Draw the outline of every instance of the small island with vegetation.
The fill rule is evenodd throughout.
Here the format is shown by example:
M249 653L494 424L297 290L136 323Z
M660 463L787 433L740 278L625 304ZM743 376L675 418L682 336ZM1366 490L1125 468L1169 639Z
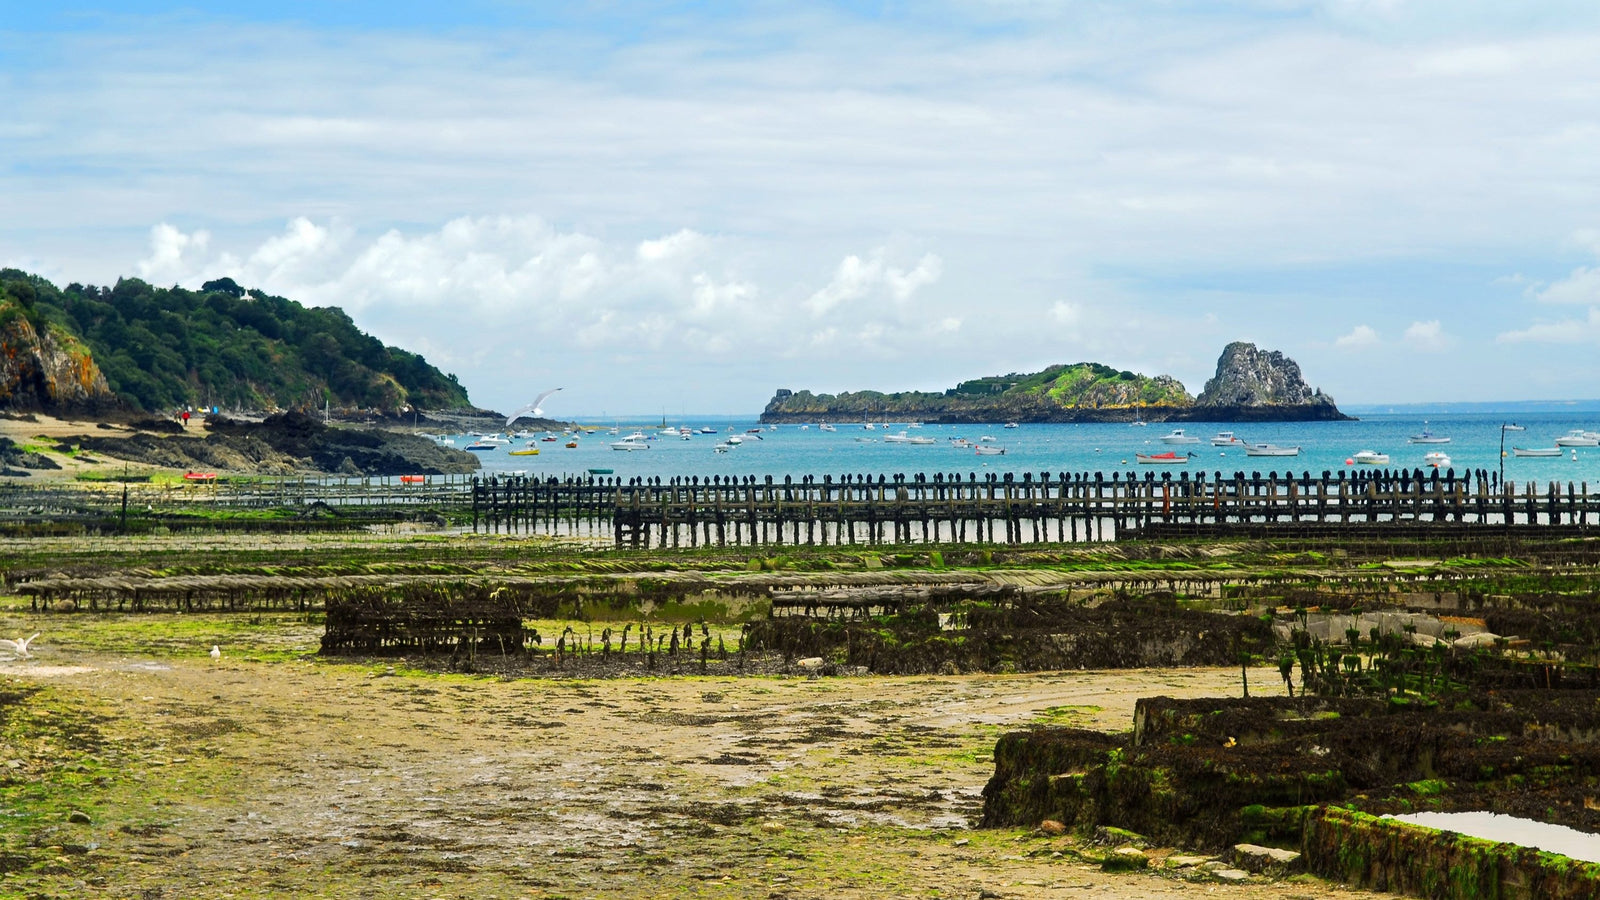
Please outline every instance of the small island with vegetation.
M1219 359L1216 374L1197 398L1189 394L1180 381L1168 375L1148 376L1091 362L1052 366L1036 373L985 377L962 382L945 392L847 392L836 395L780 389L761 414L762 423L863 420L885 418L954 423L1011 421L1026 422L1239 421L1320 421L1349 419L1326 394L1307 385L1296 362L1279 352L1261 350L1248 342L1229 343Z

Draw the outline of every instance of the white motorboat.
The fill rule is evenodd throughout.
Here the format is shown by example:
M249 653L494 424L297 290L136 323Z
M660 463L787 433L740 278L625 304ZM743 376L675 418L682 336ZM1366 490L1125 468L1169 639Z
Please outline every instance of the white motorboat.
M635 440L631 438L627 438L610 444L611 449L618 451L629 451L646 450L650 449L650 445L641 439Z
M1005 455L1006 451L1005 448L994 445L973 445L975 455Z
M1284 447L1268 443L1246 445L1245 452L1247 456L1258 457L1293 457L1299 455L1300 446Z
M1178 465L1187 464L1189 460L1196 455L1190 451L1184 454L1179 454L1173 451L1158 454L1135 453L1136 461L1140 464L1159 464Z
M893 435L887 435L882 439L886 443L895 443L917 445L932 445L937 442L934 438L922 436L909 436L907 432L903 431Z
M1439 451L1434 451L1424 455L1424 463L1428 466L1437 469L1450 467L1452 461L1448 455Z
M873 443L877 442L876 439L862 436L857 436L859 437L854 438L854 441L860 443Z
M1427 422L1424 422L1424 428L1421 433L1408 437L1408 442L1414 444L1443 444L1450 443L1451 437L1436 435L1428 429Z
M1560 447L1593 447L1600 446L1600 435L1579 429L1574 429L1564 436L1555 440L1555 446Z
M979 442L990 443L996 442L997 439L991 435L984 435L979 437Z
M1351 459L1355 464L1366 465L1388 465L1390 461L1389 455L1369 450L1362 450L1353 455Z
M728 444L737 446L743 443L744 439L737 435L733 435L726 438L725 442Z
M836 432L837 428L833 425L825 422L818 425L819 430L825 432Z
M1509 432L1520 432L1525 430L1525 427L1517 424L1506 424L1502 426L1502 430Z
M870 422L868 422L863 424L863 428L866 430L876 430L876 425Z
M718 433L716 428L708 426L703 426L698 431L700 434L713 435Z
M1211 440L1211 446L1242 446L1245 442L1231 431L1223 431L1214 436Z
M1161 442L1167 444L1178 444L1183 445L1200 443L1200 438L1188 435L1184 431L1184 429L1178 428L1160 438Z
M1012 421L1014 422L1008 422L1003 425L1004 428L1009 429L1015 429L1020 427L1020 423Z
M1560 458L1563 450L1560 446L1545 448L1529 448L1513 447L1512 452L1515 457L1524 458Z

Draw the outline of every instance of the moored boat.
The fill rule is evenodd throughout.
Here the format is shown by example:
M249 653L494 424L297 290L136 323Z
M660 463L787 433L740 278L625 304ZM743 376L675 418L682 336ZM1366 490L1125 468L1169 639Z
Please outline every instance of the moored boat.
M1363 450L1358 452L1351 457L1351 461L1356 464L1367 465L1388 465L1390 461L1389 455L1370 450Z
M1447 436L1436 435L1427 427L1428 423L1424 421L1424 428L1421 433L1414 435L1408 437L1408 442L1414 444L1443 444L1451 442L1451 438Z
M1178 428L1160 438L1161 442L1167 444L1196 444L1200 443L1200 438L1185 434L1184 429Z
M1576 428L1554 442L1557 447L1593 447L1600 446L1600 435Z
M975 455L1005 455L1006 448L995 445L973 445Z
M611 449L618 451L631 451L646 450L650 449L650 445L642 440L636 440L630 437L620 441L611 443Z
M536 445L535 441L529 440L522 448L508 449L508 455L515 456L526 456L539 455L540 450Z
M1524 458L1560 458L1562 454L1562 448L1557 446L1546 448L1529 448L1513 447L1512 452L1515 457Z
M1268 443L1247 445L1245 449L1246 455L1256 457L1291 457L1298 456L1300 452L1300 446L1284 447Z
M1452 462L1448 455L1439 451L1434 451L1424 455L1424 461L1425 465L1437 469L1450 467Z
M1210 442L1212 446L1242 446L1245 442L1231 431L1223 431L1213 437Z
M1196 455L1190 452L1181 455L1173 451L1156 454L1135 453L1136 461L1140 464L1187 464L1189 460Z

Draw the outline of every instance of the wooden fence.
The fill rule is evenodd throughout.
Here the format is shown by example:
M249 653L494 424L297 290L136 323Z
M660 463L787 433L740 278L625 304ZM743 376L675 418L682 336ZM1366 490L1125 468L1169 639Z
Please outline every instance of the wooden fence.
M1372 536L1498 530L1582 535L1600 522L1600 501L1584 483L1497 483L1489 472L1384 471L1302 473L1141 472L912 475L621 479L616 477L430 476L406 483L397 478L263 478L171 485L0 484L0 521L79 517L114 522L129 513L226 508L324 509L347 518L427 512L453 516L474 532L586 536L636 548L800 544L1023 543L1101 541L1135 536L1168 537L1259 533L1263 529Z
M1309 474L1172 472L1057 474L866 476L775 478L568 479L492 478L473 482L471 528L488 532L542 532L607 527L616 546L659 547L794 544L1026 543L1112 540L1149 530L1171 536L1223 532L1254 524L1322 526L1338 531L1511 528L1582 534L1600 522L1600 497L1591 495L1586 483L1496 484L1486 471L1464 475L1421 470Z

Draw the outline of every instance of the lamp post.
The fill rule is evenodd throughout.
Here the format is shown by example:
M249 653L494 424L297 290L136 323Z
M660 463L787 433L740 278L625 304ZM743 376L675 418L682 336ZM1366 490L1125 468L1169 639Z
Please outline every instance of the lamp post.
M1516 427L1514 423L1503 423L1500 427L1500 447L1499 480L1503 492L1505 483L1504 472L1505 446L1505 433L1509 427Z

